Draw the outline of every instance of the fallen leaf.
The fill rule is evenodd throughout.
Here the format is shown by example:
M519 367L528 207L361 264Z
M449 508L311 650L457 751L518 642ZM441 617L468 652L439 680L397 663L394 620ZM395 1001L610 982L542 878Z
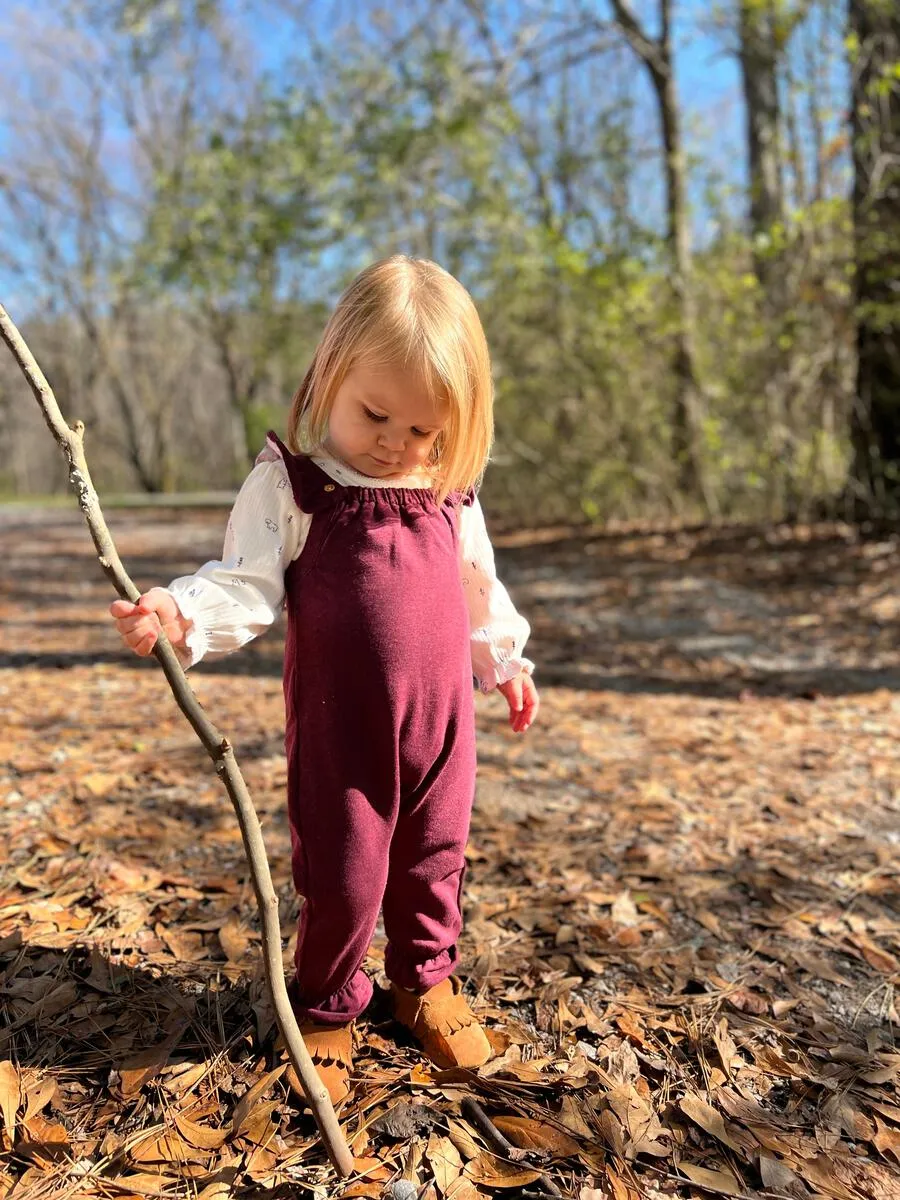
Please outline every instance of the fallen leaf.
M286 1062L259 1078L245 1094L234 1108L231 1120L231 1132L234 1136L240 1133L248 1116L265 1091L283 1074L287 1066Z
M879 946L863 933L857 933L852 935L848 935L847 939L857 947L865 960L875 969L887 974L896 974L900 969L900 961L893 955Z
M198 1193L197 1200L229 1200L234 1194L233 1182L228 1182L224 1180L216 1180L205 1187Z
M42 1116L36 1115L20 1127L19 1136L16 1146L16 1153L49 1168L61 1158L69 1157L69 1133L63 1125L45 1120Z
M469 1179L462 1175L451 1183L446 1194L445 1200L478 1200L480 1194Z
M256 1103L242 1122L236 1135L258 1146L266 1146L277 1131L277 1125L273 1119L272 1115L280 1106L280 1099Z
M542 1175L540 1171L504 1160L486 1152L482 1152L479 1157L468 1162L464 1169L465 1176L475 1183L494 1188L520 1187L533 1182Z
M572 1137L548 1123L524 1117L494 1116L493 1123L513 1145L521 1148L543 1151L558 1157L567 1157L577 1155L579 1151L579 1145Z
M243 1170L255 1181L265 1187L271 1186L270 1176L277 1162L277 1155L268 1147L261 1145L257 1145L246 1159Z
M629 891L625 890L617 896L611 907L611 918L616 925L629 927L637 924L640 919L640 915Z
M209 1150L218 1149L225 1141L231 1130L215 1129L197 1124L177 1112L174 1117L175 1124L182 1135L193 1145L199 1148Z
M791 956L796 964L810 974L841 986L849 986L851 982L848 978L840 974L829 964L825 958L804 953L793 950Z
M708 930L718 937L722 934L721 922L717 916L708 909L700 909L693 912L694 919Z
M713 1039L726 1075L730 1081L733 1077L733 1072L740 1069L744 1065L744 1061L738 1052L737 1047L728 1030L727 1020L723 1017L718 1022L713 1034Z
M445 1195L451 1183L458 1178L463 1169L463 1163L459 1152L449 1138L432 1132L425 1152L425 1156L429 1164L439 1191Z
M426 1086L431 1087L435 1085L435 1075L434 1071L423 1063L418 1063L409 1071L409 1079L411 1084L419 1086Z
M53 1099L56 1095L58 1090L56 1080L48 1076L34 1085L25 1089L25 1110L23 1120L26 1124L31 1117L42 1111Z
M95 797L101 797L106 795L118 785L121 777L117 774L98 772L92 772L81 776L80 781L80 786L91 795Z
M725 998L731 1006L740 1011L760 1015L767 1012L769 1008L769 1002L768 998L753 990L744 988L735 988L728 991Z
M883 1154L890 1153L900 1164L900 1131L893 1127L887 1126L875 1116L875 1134L872 1140L876 1148Z
M239 1167L235 1165L226 1165L216 1170L198 1195L196 1200L229 1200L234 1195L235 1181L240 1173ZM236 1162L241 1163L241 1159L237 1157Z
M872 1138L875 1128L873 1121L856 1107L851 1098L845 1093L836 1093L822 1106L821 1111L827 1127L840 1135L843 1131L855 1140L868 1140Z
M177 1096L181 1096L192 1089L203 1077L209 1073L209 1064L205 1063L192 1064L185 1063L179 1065L178 1071L168 1076L164 1083L166 1090Z
M420 1138L415 1138L410 1141L404 1160L401 1180L409 1184L415 1189L419 1176L419 1169L424 1153L424 1146Z
M617 1174L614 1168L611 1165L607 1167L607 1179L612 1189L613 1196L613 1200L643 1200L638 1192L633 1189L630 1183Z
M0 1111L2 1115L5 1134L11 1147L15 1126L20 1094L19 1089L19 1077L17 1069L10 1060L2 1060L0 1064Z
M394 1173L378 1158L372 1156L354 1159L354 1173L370 1181L383 1181L391 1178Z
M679 1102L679 1106L686 1116L701 1128L732 1149L740 1152L743 1148L728 1131L720 1113L698 1095L688 1093Z
M219 929L217 934L219 942L229 962L239 965L250 948L251 940L242 924L235 918L229 918Z
M701 1186L729 1195L740 1196L744 1194L743 1185L729 1172L718 1170L713 1170L682 1162L678 1168L693 1182Z
M143 1086L157 1075L166 1064L172 1051L188 1026L188 1022L184 1021L178 1024L164 1041L141 1052L127 1061L119 1067L120 1089L123 1097L128 1098L138 1094Z
M506 1052L500 1057L490 1061L480 1069L480 1078L490 1078L494 1076L508 1075L520 1082L531 1083L537 1083L543 1080L541 1068L541 1062L546 1060L530 1060L523 1063L521 1046L515 1044L509 1046Z
M69 1134L66 1128L60 1123L48 1121L37 1113L22 1125L24 1138L27 1133L27 1140L34 1142L47 1143L67 1143L69 1139Z
M585 1119L580 1110L574 1096L568 1095L563 1097L557 1119L569 1132L583 1138L591 1139L595 1138L595 1132Z
M796 1169L804 1181L835 1200L860 1200L864 1197L871 1197L871 1193L861 1188L857 1191L838 1178L834 1158L829 1155L821 1155L814 1159L801 1159L796 1162ZM884 1200L896 1196L896 1191L884 1194Z
M764 1186L768 1188L787 1188L799 1182L799 1177L781 1161L761 1152L759 1156L759 1166L761 1178Z
M181 1164L193 1162L207 1164L210 1158L209 1152L194 1146L189 1142L174 1128L161 1131L152 1131L136 1139L128 1148L129 1160L138 1166L153 1163L162 1163Z
M476 1157L482 1152L482 1148L475 1139L474 1132L468 1124L460 1119L449 1118L449 1137L464 1159L468 1160Z
M103 1182L104 1187L109 1187L117 1191L150 1197L159 1197L166 1189L177 1185L179 1181L177 1177L170 1177L158 1174L142 1172L138 1172L131 1174L112 1177L104 1177Z
M623 1084L600 1098L609 1108L601 1114L601 1123L606 1131L611 1133L621 1149L612 1144L613 1149L627 1159L632 1159L642 1153L661 1157L669 1154L669 1147L661 1140L667 1136L652 1107L631 1084ZM604 1122L603 1118L611 1118L612 1114L617 1118L621 1129L621 1138L616 1137L608 1120Z
M620 1031L639 1045L643 1047L647 1045L647 1036L646 1031L637 1015L626 1010L614 1016L614 1022Z
M879 1054L874 1056L876 1061L881 1063L882 1065L861 1072L861 1078L868 1082L880 1084L894 1081L900 1074L900 1055L892 1054Z

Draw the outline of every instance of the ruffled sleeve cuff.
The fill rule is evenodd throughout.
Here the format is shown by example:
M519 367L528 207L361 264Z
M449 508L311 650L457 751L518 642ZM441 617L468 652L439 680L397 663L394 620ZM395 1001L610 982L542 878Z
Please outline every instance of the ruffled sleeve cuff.
M202 577L197 575L178 578L168 585L167 589L178 605L182 617L191 623L185 634L185 652L182 658L186 668L195 665L208 655L210 648L209 628L212 623L214 613L217 606L215 594L205 585Z
M209 642L206 632L194 622L185 634L185 645L189 658L187 666L193 666L207 655L209 650Z
M518 654L506 651L492 644L487 637L479 638L480 631L472 635L471 646L473 671L479 690L486 694L492 691L498 686L515 678L523 672L532 675L536 665L530 660Z

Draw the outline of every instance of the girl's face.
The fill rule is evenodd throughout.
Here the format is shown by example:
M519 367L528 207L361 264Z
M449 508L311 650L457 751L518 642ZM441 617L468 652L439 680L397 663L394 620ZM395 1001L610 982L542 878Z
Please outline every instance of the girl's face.
M353 469L365 475L387 479L414 473L426 464L438 436L447 420L446 408L432 400L420 377L401 368L384 365L370 366L359 364L346 375L334 398L328 422L327 449Z

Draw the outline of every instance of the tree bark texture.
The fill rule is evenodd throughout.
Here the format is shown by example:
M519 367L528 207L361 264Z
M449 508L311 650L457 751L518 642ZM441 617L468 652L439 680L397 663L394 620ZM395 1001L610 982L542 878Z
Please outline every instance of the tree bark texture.
M849 20L851 56L851 122L854 181L852 201L856 268L855 287L858 368L851 427L854 457L852 474L858 506L872 515L896 517L900 511L900 73L900 7L895 0L849 0Z
M715 503L703 462L703 430L704 400L697 367L696 340L696 309L692 284L691 236L686 197L686 170L672 55L671 0L659 0L661 33L658 38L648 37L626 0L612 0L617 20L632 48L647 68L657 101L662 133L667 220L666 237L676 317L674 360L676 395L673 414L672 453L678 466L679 486L684 493L703 502L708 511L714 511Z
M772 273L773 256L766 252L766 242L775 226L783 219L783 192L781 162L781 116L777 75L779 56L774 0L739 0L739 59L745 104L746 138L750 182L749 201L750 228L755 244L754 264L757 276L765 288Z

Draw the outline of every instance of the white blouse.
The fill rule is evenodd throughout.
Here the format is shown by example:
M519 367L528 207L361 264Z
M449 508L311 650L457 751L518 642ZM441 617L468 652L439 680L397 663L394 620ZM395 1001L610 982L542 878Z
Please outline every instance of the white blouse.
M221 560L207 562L194 574L176 579L168 586L184 618L193 624L186 634L187 666L230 653L267 630L284 604L284 576L289 564L302 553L312 518L297 507L284 464L275 447L267 443L239 492L228 521ZM517 611L495 571L494 554L477 497L472 505L460 507L460 571L469 613L473 675L484 693L524 671L531 673L534 664L521 655L530 631L528 623ZM326 455L316 455L312 460L338 484L371 487L422 487L421 477L392 480L375 480Z

